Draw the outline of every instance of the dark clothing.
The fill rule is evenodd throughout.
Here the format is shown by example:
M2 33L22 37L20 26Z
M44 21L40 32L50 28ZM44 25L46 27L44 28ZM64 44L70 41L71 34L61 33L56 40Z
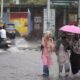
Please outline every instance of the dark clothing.
M43 50L44 47L41 43L40 49Z
M71 62L72 73L75 74L79 71L80 67L80 54L77 54L72 51L74 50L71 50L70 62Z
M80 70L80 40L79 39L74 41L73 40L73 44L70 50L71 50L70 62L71 62L72 73L75 74Z
M43 68L43 75L45 76L49 76L49 69L47 65L44 65Z
M10 33L9 37L11 38L9 39L15 39L15 33Z
M15 39L16 35L15 33L8 33L7 31L7 37L11 39Z

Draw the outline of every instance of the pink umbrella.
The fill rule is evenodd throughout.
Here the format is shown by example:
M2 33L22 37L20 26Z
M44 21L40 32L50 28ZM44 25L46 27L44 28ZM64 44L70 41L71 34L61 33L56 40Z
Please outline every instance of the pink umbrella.
M72 25L66 25L62 27L59 29L61 31L73 33L80 34L80 28L76 26Z

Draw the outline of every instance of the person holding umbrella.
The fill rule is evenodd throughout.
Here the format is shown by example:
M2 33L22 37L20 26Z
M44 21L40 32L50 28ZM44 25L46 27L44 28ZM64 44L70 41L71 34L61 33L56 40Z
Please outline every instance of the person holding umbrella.
M76 34L75 36L74 34L74 39L73 40L71 45L70 43L71 47L70 45L71 54L70 59L72 72L73 74L73 76L80 76L79 69L80 71L80 40L78 34Z
M58 58L59 66L59 70L60 76L65 76L69 75L70 68L69 63L69 59L68 46L68 40L66 35L62 35L61 38L60 43L59 43L57 51L58 51Z
M71 68L73 75L74 76L80 76L80 74L78 74L80 69L80 37L78 36L80 33L80 28L78 26L70 25L66 25L62 27L58 30L65 32L73 33L74 35L73 34L74 38L73 39L69 41L69 48L71 52L70 58Z

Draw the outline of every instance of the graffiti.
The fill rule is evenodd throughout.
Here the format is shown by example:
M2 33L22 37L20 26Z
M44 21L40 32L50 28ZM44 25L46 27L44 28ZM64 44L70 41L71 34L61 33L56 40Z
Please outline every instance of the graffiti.
M27 13L25 12L26 13L22 12L15 12L17 13L13 12L11 13L10 14L10 22L14 23L15 25L16 30L20 33L21 36L23 36L27 34L28 32L28 22Z

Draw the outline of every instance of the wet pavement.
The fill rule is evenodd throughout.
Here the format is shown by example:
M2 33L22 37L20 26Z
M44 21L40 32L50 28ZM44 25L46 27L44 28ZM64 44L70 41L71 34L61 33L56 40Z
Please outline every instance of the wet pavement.
M35 49L40 47L41 41L39 40L32 40L34 41L30 40L27 40L23 38L17 38L16 41L16 47L20 49Z
M41 52L39 48L32 48L31 50L30 46L32 45L30 45L28 49L28 47L26 48L21 44L23 44L27 45L27 42L26 44L25 40L21 39L17 41L16 42L16 46L14 46L5 51L4 50L0 50L0 80L80 80L80 78L63 77L57 78L59 77L55 78L53 76L51 72L50 77L45 77L41 76L42 72L42 67L41 56ZM22 49L17 46L19 46L18 44L22 45ZM25 49L23 49L24 47ZM28 44L29 45L29 42ZM36 46L36 43L35 44Z
M2 51L1 49L0 58L0 80L36 80L34 79L39 80L41 79L36 79L40 77L39 75L41 74L42 70L40 69L43 69L39 66L41 66L40 60L39 62L38 59L40 57L36 57L39 55L34 51L26 50L25 51L21 50L18 50L14 47L6 51Z

